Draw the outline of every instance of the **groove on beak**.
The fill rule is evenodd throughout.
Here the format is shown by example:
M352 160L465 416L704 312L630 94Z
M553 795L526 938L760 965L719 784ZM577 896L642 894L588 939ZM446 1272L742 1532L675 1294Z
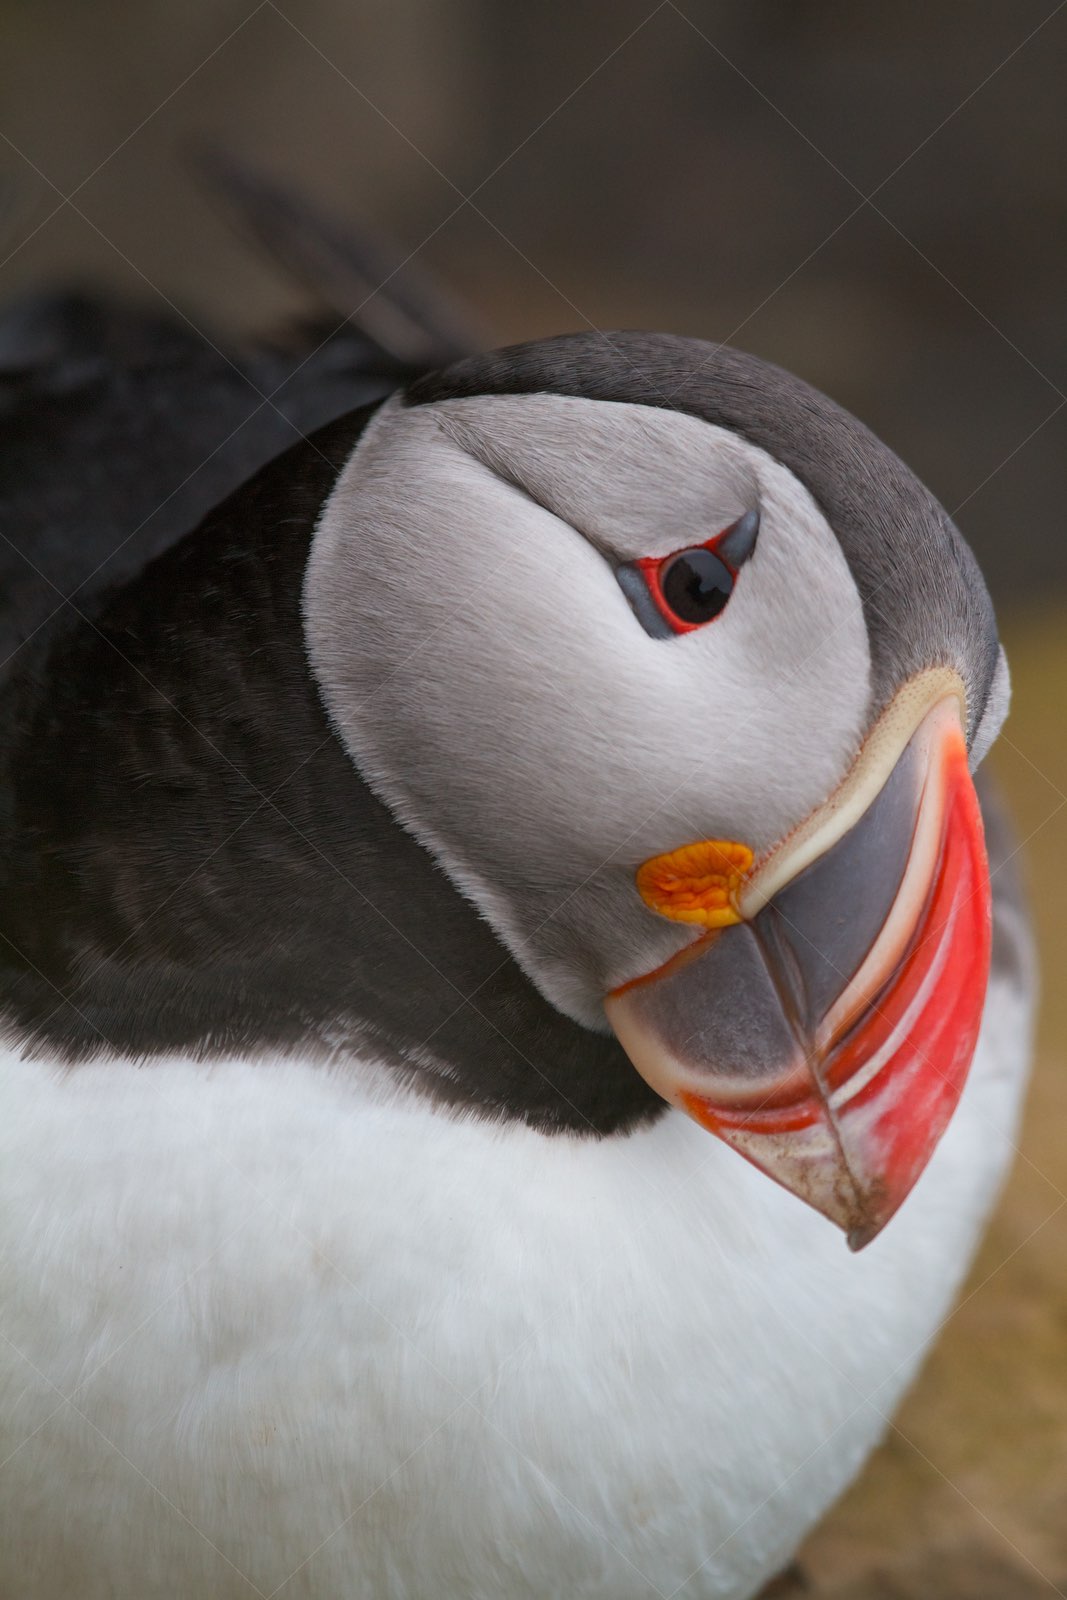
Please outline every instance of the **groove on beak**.
M929 1159L958 1101L976 1044L988 976L991 928L989 885L980 810L969 772L961 719L962 687L956 674L938 668L907 683L870 733L853 768L835 794L750 872L736 893L738 925L713 928L664 966L613 991L604 1002L610 1023L639 1072L663 1096L844 1229L853 1249L870 1242L903 1202Z

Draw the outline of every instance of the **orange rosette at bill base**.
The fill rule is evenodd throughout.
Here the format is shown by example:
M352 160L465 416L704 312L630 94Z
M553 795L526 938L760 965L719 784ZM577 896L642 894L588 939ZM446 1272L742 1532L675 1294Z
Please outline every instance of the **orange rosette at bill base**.
M645 861L637 871L636 884L641 897L650 908L669 919L710 929L733 925L742 920L736 908L736 897L743 879L753 863L753 851L742 842L723 840L705 840L689 844Z

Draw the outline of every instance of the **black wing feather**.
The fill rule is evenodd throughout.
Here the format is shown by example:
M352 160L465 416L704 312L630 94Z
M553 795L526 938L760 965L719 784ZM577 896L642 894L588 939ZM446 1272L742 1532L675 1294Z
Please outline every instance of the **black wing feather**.
M285 343L226 350L176 314L161 315L78 294L36 297L10 307L0 321L0 683L13 653L72 599L78 607L128 579L194 527L244 481L303 437L457 354L459 319L433 302L407 294L394 314L410 335L407 353L387 346L367 328L341 319L364 298L377 309L390 295L375 295L366 283L380 262L365 237L323 221L287 192L233 164L215 172L233 205L275 256L310 281L319 267L316 317ZM440 307L444 326L435 334L429 318Z

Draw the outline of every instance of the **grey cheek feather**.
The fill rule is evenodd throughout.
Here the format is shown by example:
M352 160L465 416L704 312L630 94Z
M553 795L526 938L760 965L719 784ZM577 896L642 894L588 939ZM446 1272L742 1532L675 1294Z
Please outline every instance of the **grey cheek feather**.
M1009 669L1004 650L999 648L997 661L985 706L973 738L970 753L971 770L977 769L995 740L1007 716L1011 694Z
M861 602L845 557L818 506L789 472L743 439L696 419L640 407L542 395L456 400L431 408L389 402L371 424L322 511L307 571L304 618L313 672L342 741L370 786L479 910L547 1000L586 1027L603 1027L602 996L610 988L665 961L692 938L689 929L651 914L636 893L632 876L639 862L694 837L742 838L758 851L781 837L840 781L866 725L870 694L869 654ZM759 503L760 543L720 621L677 638L656 609L646 630L633 612L654 603L638 568L639 590L617 575L628 562L670 554L739 524L742 548L751 544ZM835 621L815 642L800 590Z

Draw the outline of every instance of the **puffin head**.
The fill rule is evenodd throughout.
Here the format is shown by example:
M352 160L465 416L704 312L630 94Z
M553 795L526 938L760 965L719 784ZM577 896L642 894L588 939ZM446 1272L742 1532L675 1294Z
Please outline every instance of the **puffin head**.
M944 510L893 454L847 412L789 374L731 349L663 335L571 335L464 360L389 399L370 421L322 513L306 575L305 626L313 670L338 735L372 788L484 917L544 999L588 1030L613 1028L636 1069L657 1092L845 1229L854 1247L872 1239L907 1195L951 1117L975 1046L989 966L990 904L981 819L970 775L1006 714L1007 674L986 589L972 555Z

